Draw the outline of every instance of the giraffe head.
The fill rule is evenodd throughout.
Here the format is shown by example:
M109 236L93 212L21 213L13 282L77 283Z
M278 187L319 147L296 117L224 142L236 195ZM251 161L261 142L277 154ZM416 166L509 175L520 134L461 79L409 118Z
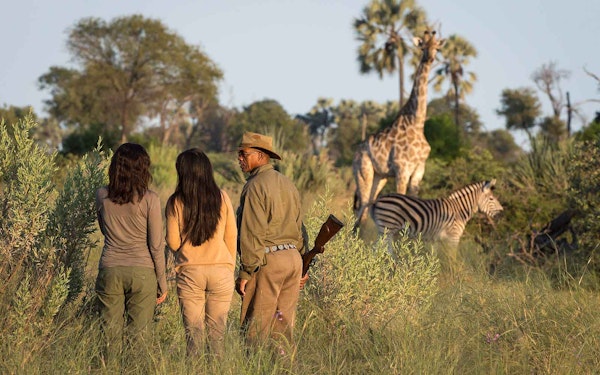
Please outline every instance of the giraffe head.
M423 52L421 60L422 63L432 63L434 59L437 52L441 49L445 42L445 39L438 39L436 36L436 31L430 31L426 30L424 34L423 38L415 37L414 36L413 41L417 47L419 47Z

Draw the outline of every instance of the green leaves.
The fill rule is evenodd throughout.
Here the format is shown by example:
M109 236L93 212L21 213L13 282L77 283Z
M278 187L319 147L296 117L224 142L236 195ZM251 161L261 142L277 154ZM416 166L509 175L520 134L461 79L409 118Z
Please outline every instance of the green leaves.
M133 132L142 117L159 118L162 140L167 142L172 131L167 130L177 125L184 107L199 100L216 101L217 93L217 84L224 74L198 47L187 44L180 36L171 31L158 20L144 18L140 15L117 18L109 22L96 18L86 18L81 20L70 30L67 45L74 61L79 64L78 69L51 67L49 72L39 78L41 88L50 89L52 97L48 102L51 113L62 121L73 126L86 128L93 124L100 124L114 131L119 131L122 142ZM189 113L184 113L183 117L189 117Z

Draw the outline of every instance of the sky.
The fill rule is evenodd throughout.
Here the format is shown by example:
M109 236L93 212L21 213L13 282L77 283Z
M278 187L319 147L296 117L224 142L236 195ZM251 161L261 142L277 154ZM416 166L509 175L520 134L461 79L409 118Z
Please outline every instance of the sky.
M37 79L53 66L72 66L66 46L68 30L84 17L96 17L109 21L117 17L139 14L161 21L190 44L199 46L225 73L220 88L221 105L240 108L262 99L275 99L292 115L309 112L320 97L333 98L336 105L343 98L357 101L372 100L381 103L398 99L398 76L361 75L356 57L358 45L352 25L354 19L359 17L368 0L189 0L53 0L0 0L3 18L0 24L3 54L0 60L0 105L33 106L38 115L47 116L43 102L50 98L49 92L38 89ZM600 0L513 0L493 1L471 0L417 0L443 37L456 34L470 41L479 54L466 69L477 74L478 80L472 93L466 97L466 103L477 110L487 131L504 128L504 119L496 114L504 88L534 87L531 74L544 64L555 62L558 68L570 71L570 77L562 82L563 91L569 91L573 104L600 97L599 84L584 72L584 68L600 77L600 22ZM584 103L579 106L588 124L600 107L600 103ZM550 114L549 99L540 95L545 113ZM582 121L575 120L573 130L581 129ZM429 98L440 96L429 88ZM410 91L412 82L407 82L405 90Z

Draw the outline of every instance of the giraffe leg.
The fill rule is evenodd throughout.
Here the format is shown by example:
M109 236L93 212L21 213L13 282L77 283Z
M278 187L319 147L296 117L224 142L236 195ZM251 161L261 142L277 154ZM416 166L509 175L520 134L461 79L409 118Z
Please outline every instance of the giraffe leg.
M369 202L370 194L373 188L374 171L372 163L368 156L365 152L361 152L354 156L353 169L356 186L354 201L354 210L357 221L354 227L355 231L366 216L366 208Z
M373 203L377 198L379 194L387 182L387 178L376 176L375 176L373 180L373 182L370 196L369 201L369 203Z
M410 170L407 169L409 168L402 168L400 172L396 174L396 192L400 194L406 194L409 180L410 180Z
M414 196L418 196L419 190L419 186L424 174L425 168L425 163L421 163L423 164L418 165L411 177L410 177L408 185L407 193L410 195Z

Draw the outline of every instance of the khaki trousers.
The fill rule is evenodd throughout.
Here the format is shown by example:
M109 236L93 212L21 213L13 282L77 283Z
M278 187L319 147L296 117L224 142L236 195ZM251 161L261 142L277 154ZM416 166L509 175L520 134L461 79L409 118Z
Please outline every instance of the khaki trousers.
M207 336L209 342L210 350L217 355L222 355L227 318L233 296L234 286L234 272L230 267L223 265L190 265L180 267L177 272L177 291L186 334L187 348L188 355L198 354L203 348Z
M251 280L246 284L245 295L242 300L241 323L246 335L246 340L249 345L264 343L270 338L280 342L284 337L289 345L293 345L293 330L299 294L299 286L302 268L302 261L300 253L295 249L289 249L266 254L266 265L261 267Z

